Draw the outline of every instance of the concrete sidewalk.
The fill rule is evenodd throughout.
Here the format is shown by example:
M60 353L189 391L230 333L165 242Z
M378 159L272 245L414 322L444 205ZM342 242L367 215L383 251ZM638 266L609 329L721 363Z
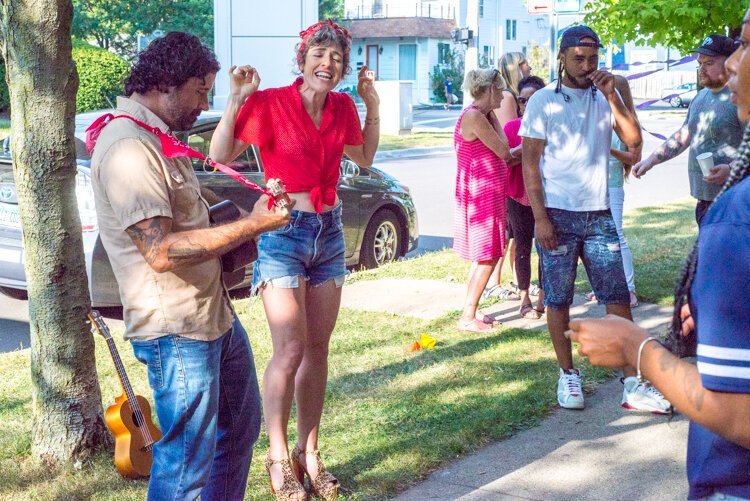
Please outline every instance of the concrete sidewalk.
M617 378L600 385L593 393L586 395L586 408L581 411L557 409L538 426L518 433L509 439L494 443L433 473L422 483L401 494L397 499L401 501L551 500L670 500L687 499L685 467L688 422L682 415L671 418L627 411L620 406L622 386ZM425 280L401 279L383 279L346 284L341 306L370 311L380 311L423 318L436 318L460 308L465 295L465 284ZM486 313L502 320L504 327L546 328L546 319L533 321L521 319L518 314L520 301L505 301L484 309ZM644 328L661 333L671 320L671 308L648 304L642 304L633 310L635 321ZM604 307L576 296L570 317L600 317L604 315Z

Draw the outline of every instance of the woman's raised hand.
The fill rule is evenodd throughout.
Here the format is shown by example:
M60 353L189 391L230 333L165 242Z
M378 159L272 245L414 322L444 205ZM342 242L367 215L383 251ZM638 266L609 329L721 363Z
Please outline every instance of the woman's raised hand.
M363 100L368 110L372 107L376 108L380 105L380 100L374 85L374 73L367 71L368 67L364 64L358 73L358 78L357 93Z
M229 69L230 87L230 95L237 98L243 103L248 97L258 89L261 80L258 72L254 67L247 65L241 66L233 66Z

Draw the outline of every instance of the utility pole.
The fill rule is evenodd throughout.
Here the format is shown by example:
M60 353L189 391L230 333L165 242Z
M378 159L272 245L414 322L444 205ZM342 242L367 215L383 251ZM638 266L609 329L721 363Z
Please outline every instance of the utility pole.
M464 83L469 71L478 69L478 47L479 7L479 0L467 0L467 5L466 26L472 35L467 41L467 48L465 54L464 69ZM463 106L466 107L470 104L465 94L463 101Z

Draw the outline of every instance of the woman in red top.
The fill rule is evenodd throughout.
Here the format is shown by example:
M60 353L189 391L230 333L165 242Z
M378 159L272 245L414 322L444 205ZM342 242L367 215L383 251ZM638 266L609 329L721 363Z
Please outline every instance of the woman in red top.
M303 472L309 476L312 493L328 500L337 497L338 481L325 469L318 452L318 436L327 379L327 360L329 340L336 322L345 274L345 249L341 219L341 204L336 192L342 153L361 166L371 166L379 141L379 98L365 66L359 71L357 91L367 107L364 129L360 124L354 103L348 95L332 91L349 70L351 38L346 30L330 21L317 23L301 33L297 53L297 62L301 75L291 86L258 91L260 79L256 70L249 66L230 68L231 92L224 115L213 136L210 156L221 162L232 161L251 144L258 145L267 178L280 178L296 206L288 226L264 235L258 242L259 257L254 266L253 288L260 291L273 340L273 354L265 373L263 384L263 408L270 444L266 465L271 481L271 489L278 499L305 499L307 495L301 482ZM296 403L298 440L290 458L287 442L287 427L293 399Z

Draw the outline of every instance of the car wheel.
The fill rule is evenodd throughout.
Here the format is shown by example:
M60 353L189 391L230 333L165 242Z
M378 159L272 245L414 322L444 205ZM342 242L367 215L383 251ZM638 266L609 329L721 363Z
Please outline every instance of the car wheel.
M675 96L671 98L669 102L672 107L677 108L681 107L682 105L682 100L679 96Z
M360 253L361 258L359 263L366 268L376 268L384 264L394 261L399 257L400 241L402 233L397 216L391 210L381 210L375 214L369 223L365 232Z
M6 287L0 287L0 293L15 299L22 300L28 300L28 294L26 290L21 289L17 289Z

